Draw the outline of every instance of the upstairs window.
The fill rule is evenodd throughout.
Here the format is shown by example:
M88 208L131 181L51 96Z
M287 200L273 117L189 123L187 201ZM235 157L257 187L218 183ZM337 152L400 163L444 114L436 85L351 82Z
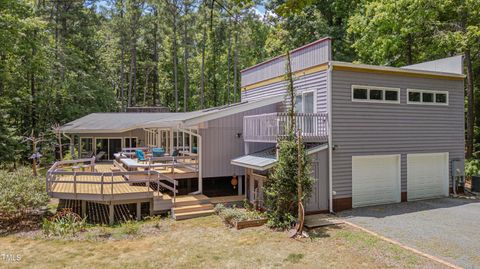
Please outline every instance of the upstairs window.
M407 89L407 103L409 104L413 104L436 105L448 105L448 92L446 91L423 90L413 89Z
M355 84L352 88L352 101L359 102L368 102L391 103L399 103L400 101L399 97L400 89L396 88L379 87L367 86L356 86Z

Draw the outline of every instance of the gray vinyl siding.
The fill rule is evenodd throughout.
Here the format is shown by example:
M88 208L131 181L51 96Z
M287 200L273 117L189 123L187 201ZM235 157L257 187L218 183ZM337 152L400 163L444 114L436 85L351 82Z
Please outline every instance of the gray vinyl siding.
M327 62L331 60L331 48L330 50L331 41L327 39L321 42L295 50L291 54L291 63L293 72L301 70ZM242 87L258 82L285 75L285 56L281 57L278 57L259 65L242 71L241 74L241 83Z
M198 131L202 137L202 143L203 177L220 177L236 175L244 175L245 169L241 167L229 164L232 159L245 155L245 149L243 137L238 138L237 135L243 133L243 117L249 115L276 112L278 104L274 104L268 106L243 112L209 121Z
M401 154L401 192L407 192L407 154L414 153L426 153L449 152L450 160L459 159L463 166L464 156L464 100L463 81L442 79L418 78L394 75L365 73L333 70L332 79L332 135L333 143L336 147L333 153L333 189L336 193L335 198L352 197L352 156L363 155L374 155ZM351 101L351 85L382 86L400 88L400 104L359 103ZM449 106L407 104L407 88L431 90L441 90L449 92Z
M297 93L301 93L303 91L316 90L317 102L317 113L327 113L327 72L325 71L318 72L299 77L295 80L294 85ZM262 99L268 97L283 95L286 95L286 83L282 81L282 82L275 83L260 87L245 91L242 92L241 99L243 101L253 101Z
M312 164L311 171L311 175L314 179L314 182L311 195L307 200L305 210L308 212L322 211L328 209L329 196L328 195L329 191L328 184L328 167L329 169L328 160L328 150L323 150L309 156L311 159Z

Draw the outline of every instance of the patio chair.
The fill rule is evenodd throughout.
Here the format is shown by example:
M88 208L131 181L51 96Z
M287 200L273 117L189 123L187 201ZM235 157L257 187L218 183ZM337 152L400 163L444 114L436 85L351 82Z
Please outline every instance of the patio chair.
M149 161L145 158L145 153L141 150L135 150L135 152L137 159L138 162L145 162Z
M153 148L152 151L152 156L155 157L163 157L165 154L165 150L162 148Z
M95 156L95 161L98 162L100 161L105 154L105 152L103 151L98 152Z

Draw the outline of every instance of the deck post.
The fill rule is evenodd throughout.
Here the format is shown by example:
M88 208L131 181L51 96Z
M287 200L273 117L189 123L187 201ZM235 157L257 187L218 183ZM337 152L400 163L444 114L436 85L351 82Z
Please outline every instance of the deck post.
M114 205L110 203L109 206L109 225L113 225L114 223Z
M86 200L82 200L81 203L81 214L82 218L85 218L86 216Z
M136 220L141 220L141 204L142 203L138 202L136 204Z

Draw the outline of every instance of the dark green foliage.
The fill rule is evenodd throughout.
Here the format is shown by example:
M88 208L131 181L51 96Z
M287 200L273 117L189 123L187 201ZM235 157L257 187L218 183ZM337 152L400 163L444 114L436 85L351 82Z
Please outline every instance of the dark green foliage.
M11 172L4 170L0 170L0 214L7 217L12 217L26 214L30 211L39 209L47 204L49 198L46 193L44 179L40 177L34 177L32 174L31 169L24 167Z
M67 236L73 236L79 232L85 230L86 226L86 219L81 217L67 208L65 208L54 215L50 218L44 218L42 225L42 230L46 236L58 236L62 237Z
M298 152L297 143L293 140L285 140L279 142L279 151L278 162L269 177L264 186L265 204L269 218L269 225L273 227L285 229L290 227L295 221L297 217L299 196L297 194L298 164L297 160ZM313 180L310 175L311 168L309 158L305 153L305 149L301 147L301 157L302 176L301 180L303 191L303 195L300 199L308 198L312 190Z

